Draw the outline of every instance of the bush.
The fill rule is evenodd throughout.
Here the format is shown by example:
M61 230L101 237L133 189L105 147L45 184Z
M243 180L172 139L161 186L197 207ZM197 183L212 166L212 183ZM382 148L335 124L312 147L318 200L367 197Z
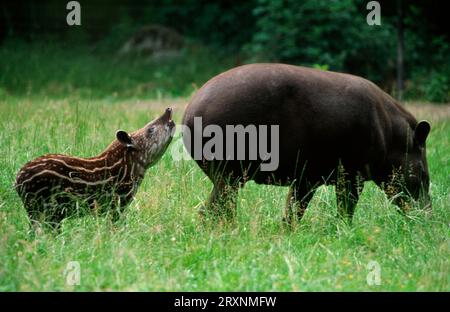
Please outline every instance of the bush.
M450 65L448 62L448 56L450 53L450 46L447 41L443 36L438 36L431 39L427 40L425 35L420 33L420 30L414 31L411 25L412 29L405 33L405 46L405 75L410 78L406 81L405 90L405 97L409 99L423 99L427 101L443 103L450 101L449 89L450 79Z
M253 12L257 19L257 29L251 41L244 48L251 61L276 61L313 66L313 64L329 64L331 70L346 71L366 77L378 82L387 76L387 72L392 71L395 57L395 29L389 22L387 17L382 20L382 27L370 26L366 23L367 12L364 1L346 0L341 1L315 0L298 1L294 0L259 0L257 6Z
M450 82L448 76L441 73L433 73L432 77L428 84L425 85L425 99L432 102L450 102L449 84Z

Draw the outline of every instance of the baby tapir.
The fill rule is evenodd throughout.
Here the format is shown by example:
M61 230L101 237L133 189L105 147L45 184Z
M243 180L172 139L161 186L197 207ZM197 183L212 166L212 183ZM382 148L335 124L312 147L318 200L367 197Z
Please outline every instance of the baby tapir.
M286 219L289 223L295 213L300 220L317 187L325 183L335 184L339 212L351 219L364 181L372 180L386 191L396 204L407 208L409 199L420 199L423 206L429 206L429 177L426 156L425 142L430 130L430 124L426 121L418 121L394 99L368 80L352 75L283 64L251 64L234 68L211 79L195 94L185 111L182 123L190 131L183 131L183 139L187 149L214 185L208 204L201 209L218 214L234 214L236 191L249 179L258 183L291 186L286 207ZM249 151L254 150L256 145L262 142L270 141L271 153L259 153L251 160ZM245 147L245 157L237 157L236 149L241 148L234 138L239 136ZM276 137L260 131L259 125L273 126ZM215 137L219 131L225 138L221 141ZM252 125L256 125L257 139L252 133ZM217 152L213 156L204 154L205 150ZM245 133L237 133L238 124ZM211 148L211 136L215 141L215 147ZM235 129L230 134L228 130L230 126Z
M112 214L116 219L121 209L131 202L144 176L146 170L160 159L172 139L172 134L175 124L172 119L172 109L168 107L162 116L149 123L144 127L130 134L122 130L116 131L116 139L100 155L90 158L80 158L57 154L50 154L39 157L23 166L18 173L15 186L32 221L36 220L44 221L53 226L58 226L62 219L74 213L80 205L84 204L91 209L106 207L112 208Z

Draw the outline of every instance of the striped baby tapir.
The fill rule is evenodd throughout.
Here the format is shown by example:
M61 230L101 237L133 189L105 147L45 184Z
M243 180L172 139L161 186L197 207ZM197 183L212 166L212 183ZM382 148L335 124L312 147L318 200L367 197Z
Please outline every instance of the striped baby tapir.
M44 222L54 227L59 227L61 221L65 218L76 213L94 210L101 213L111 211L112 218L117 219L124 207L132 201L136 192L144 177L146 170L157 162L165 152L172 138L175 126L172 117L172 108L167 108L162 116L152 121L139 130L129 134L121 129L116 132L116 138L99 156L88 158L82 158L58 154L48 154L37 158L29 162L21 168L17 175L15 187L32 221ZM84 206L85 210L79 209Z

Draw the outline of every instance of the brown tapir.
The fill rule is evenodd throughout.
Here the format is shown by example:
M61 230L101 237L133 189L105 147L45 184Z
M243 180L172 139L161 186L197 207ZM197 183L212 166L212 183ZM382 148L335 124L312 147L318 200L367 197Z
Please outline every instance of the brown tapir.
M368 80L352 75L283 64L252 64L238 67L225 72L211 79L197 92L187 107L182 122L188 130L183 132L183 138L186 148L215 185L206 208L209 212L234 214L236 191L249 179L258 183L291 186L286 209L286 219L290 222L294 213L301 218L316 188L325 182L336 185L338 211L351 220L364 181L371 180L384 189L397 205L405 208L411 197L416 200L421 199L423 206L431 206L428 194L429 182L425 143L431 125L426 121L418 121L394 99ZM270 154L260 150L256 157L251 158L251 151L267 139L272 149ZM221 132L224 137L223 141L208 142L208 138ZM245 157L236 156L239 143L246 148ZM275 134L267 135L268 131L261 132L261 125L271 126ZM257 126L257 141L252 130L251 125ZM205 149L216 152L205 156ZM245 135L243 141L238 125ZM239 134L242 140L233 141ZM235 131L227 131L230 126Z

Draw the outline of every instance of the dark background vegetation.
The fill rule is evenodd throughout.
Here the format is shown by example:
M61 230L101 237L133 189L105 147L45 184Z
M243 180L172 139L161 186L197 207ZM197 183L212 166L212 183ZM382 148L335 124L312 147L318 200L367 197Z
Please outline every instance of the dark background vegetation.
M450 53L448 19L442 2L421 0L381 1L381 26L369 26L366 22L368 0L303 0L199 1L150 0L146 1L104 0L80 0L82 25L69 27L66 23L66 1L56 0L39 1L21 0L4 2L0 5L0 96L15 95L32 95L59 96L78 95L96 97L186 96L214 75L231 67L250 62L284 62L352 73L365 77L375 82L392 95L399 97L397 85L397 55L399 24L403 24L403 98L436 102L449 102ZM181 33L189 44L182 58L161 62L137 57L119 58L117 52L128 38L143 26L153 24L165 25ZM399 5L403 12L403 18L399 20Z

